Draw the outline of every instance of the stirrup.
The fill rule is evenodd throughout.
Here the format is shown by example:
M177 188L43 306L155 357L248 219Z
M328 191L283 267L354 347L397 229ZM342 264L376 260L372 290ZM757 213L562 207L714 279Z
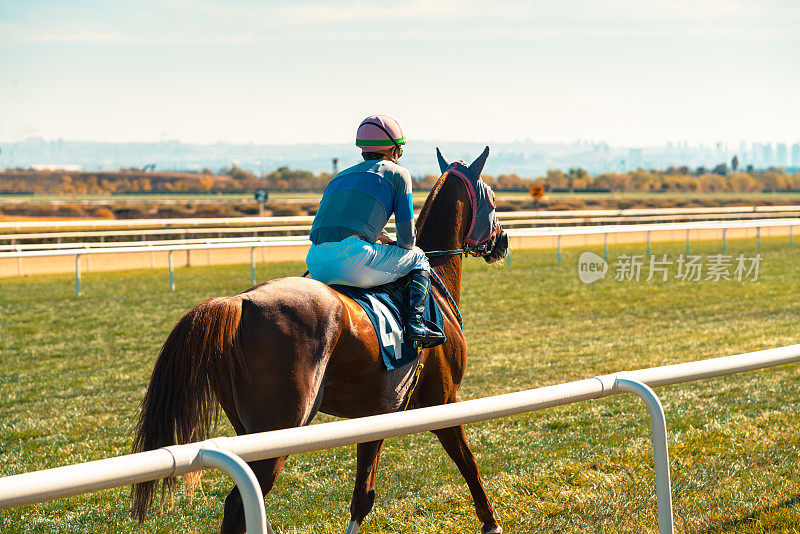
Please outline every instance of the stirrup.
M417 324L407 324L405 334L409 341L413 342L416 346L417 344L422 348L429 348L437 346L443 343L446 339L444 335L432 330L425 325L424 322L417 322Z

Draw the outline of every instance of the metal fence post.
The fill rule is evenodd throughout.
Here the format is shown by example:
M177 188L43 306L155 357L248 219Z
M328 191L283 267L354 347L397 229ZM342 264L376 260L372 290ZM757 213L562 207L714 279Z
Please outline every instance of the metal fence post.
M726 252L727 251L726 232L727 228L723 228L722 233L722 252Z
M250 254L250 263L251 285L255 286L256 282L255 267L254 257L254 253L255 247L251 247Z
M651 421L652 439L655 469L657 506L658 510L659 534L674 534L669 459L665 415L659 399L653 390L644 383L634 379L622 378L616 378L614 385L615 390L633 393L642 398L647 406Z
M557 262L560 266L561 262L561 245L560 240L561 242L561 237L559 234L557 237Z
M80 253L77 253L75 259L75 270L76 292L76 296L81 296L81 289L80 266Z
M686 240L685 253L688 255L690 252L690 231L688 228L686 231Z
M200 459L203 466L217 468L222 470L232 477L240 493L245 514L246 528L248 534L274 534L266 518L264 503L264 499L259 482L252 470L240 457L228 451L220 449L200 449Z
M172 254L173 250L168 250L168 260L169 278L170 290L173 291L175 290L174 278L173 267Z
M790 225L789 228L789 247L793 247L793 225Z
M757 227L757 250L760 250L761 246L760 227Z
M651 253L651 232L648 230L646 233L646 254L648 257Z

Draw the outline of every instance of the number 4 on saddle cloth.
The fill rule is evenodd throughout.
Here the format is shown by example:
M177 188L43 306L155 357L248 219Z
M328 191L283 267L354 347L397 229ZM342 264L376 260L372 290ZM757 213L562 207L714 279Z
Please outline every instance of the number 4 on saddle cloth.
M387 370L392 370L403 366L415 360L420 352L417 346L403 340L403 310L405 305L404 288L408 280L406 276L388 284L367 288L339 285L330 285L333 289L353 299L362 307L369 318L377 334L382 360ZM443 333L444 323L443 315L430 292L427 297L423 317L427 326L432 330Z

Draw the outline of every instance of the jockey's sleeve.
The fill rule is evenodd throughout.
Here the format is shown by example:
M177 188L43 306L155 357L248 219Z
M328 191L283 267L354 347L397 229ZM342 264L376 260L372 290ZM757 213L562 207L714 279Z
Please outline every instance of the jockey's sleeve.
M396 192L393 209L395 218L397 240L397 245L406 249L413 249L415 242L415 235L412 192L412 179L409 171L402 167L401 174L402 179L399 183Z

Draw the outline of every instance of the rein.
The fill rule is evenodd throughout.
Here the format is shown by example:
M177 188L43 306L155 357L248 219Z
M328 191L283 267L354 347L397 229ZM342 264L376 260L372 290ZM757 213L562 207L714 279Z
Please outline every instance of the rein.
M458 305L441 279L437 273L432 269L430 271L431 276L431 280L435 283L444 294L452 307L458 319L460 327L463 331L463 321Z
M425 255L429 258L436 257L462 255L466 256L471 255L476 257L485 255L490 253L495 241L496 237L494 233L490 238L476 245L470 244L466 244L463 248L459 249L445 250L425 251Z
M464 248L460 249L446 250L426 251L425 254L428 258L435 257L447 256L462 255L468 255L471 251L470 247L466 246Z

